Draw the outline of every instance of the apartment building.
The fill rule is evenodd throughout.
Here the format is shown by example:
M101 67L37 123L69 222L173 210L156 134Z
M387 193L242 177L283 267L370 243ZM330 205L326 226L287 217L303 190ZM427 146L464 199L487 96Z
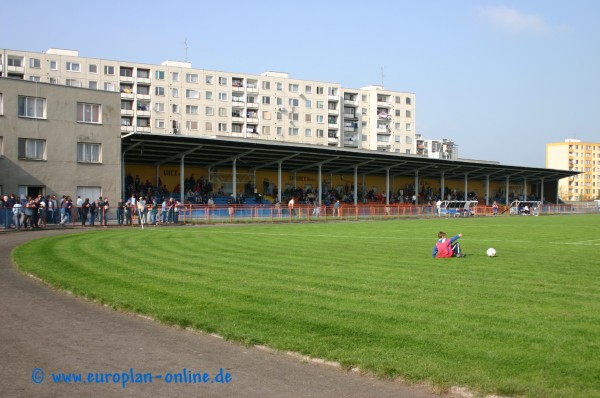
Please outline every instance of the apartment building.
M458 159L458 147L453 140L447 139L438 140L432 139L426 139L420 134L415 134L416 142L416 154L422 156L435 159L456 160Z
M559 180L558 185L559 194L562 200L567 201L575 201L600 199L600 143L584 142L574 139L567 139L563 142L546 144L546 167L550 168L581 172L580 174Z
M55 194L88 197L96 200L100 195L105 196L116 203L121 191L121 152L119 94L113 93L5 78L0 78L0 195L12 194L31 196Z
M381 86L369 86L356 89L343 88L339 83L294 79L281 72L266 72L258 75L197 69L188 62L166 61L158 65L80 57L77 50L50 49L43 53L0 49L0 77L5 77L120 93L121 129L122 134L133 132L245 138L415 154L415 94L386 90Z

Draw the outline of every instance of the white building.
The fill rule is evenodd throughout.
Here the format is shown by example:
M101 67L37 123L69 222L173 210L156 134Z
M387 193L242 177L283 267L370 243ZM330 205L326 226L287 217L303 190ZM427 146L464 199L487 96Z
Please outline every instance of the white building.
M453 140L448 139L436 140L427 139L423 138L421 134L416 134L416 154L430 158L450 160L458 160L458 147Z
M575 201L596 199L600 198L600 142L584 142L574 139L567 139L563 142L546 144L546 167L550 168L581 172L581 174L559 180L558 184L558 188L561 199L565 201Z
M140 132L159 134L179 134L197 136L224 136L363 149L415 154L415 94L386 90L381 86L369 86L357 89L342 88L339 83L294 79L282 72L266 72L258 75L197 69L187 62L166 61L161 64L148 64L80 57L77 50L50 49L43 53L0 49L0 76L41 82L117 92L121 93L121 133Z

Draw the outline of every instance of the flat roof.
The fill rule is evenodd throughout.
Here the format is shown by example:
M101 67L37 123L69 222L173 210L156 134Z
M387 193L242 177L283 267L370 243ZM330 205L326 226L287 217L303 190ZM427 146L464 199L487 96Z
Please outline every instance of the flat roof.
M445 179L474 179L485 180L488 175L491 181L505 181L508 176L510 181L545 182L581 174L575 171L503 165L495 163L473 161L433 159L415 155L376 151L279 142L261 140L221 137L217 138L143 133L132 133L122 136L122 151L125 163L157 165L180 165L181 156L185 155L184 163L187 167L216 168L230 168L236 158L236 168L277 170L279 162L284 172L317 172L320 163L322 173L345 174L354 173L355 166L359 175L385 175L388 168L391 176L414 177L417 170L420 178L440 178L443 172Z

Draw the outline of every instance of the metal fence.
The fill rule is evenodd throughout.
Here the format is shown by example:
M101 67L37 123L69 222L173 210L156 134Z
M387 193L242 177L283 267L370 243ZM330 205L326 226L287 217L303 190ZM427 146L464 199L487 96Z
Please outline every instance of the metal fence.
M435 205L375 204L343 204L338 208L331 206L296 205L291 211L287 206L265 205L225 205L219 206L197 205L184 205L176 212L171 212L164 216L159 205L154 218L150 209L141 217L137 211L128 212L124 209L110 208L105 213L108 226L131 226L140 225L140 220L147 224L206 224L309 221L316 222L402 219L406 218L467 217L493 216L492 206L477 205L468 212L460 212L438 211ZM600 206L592 202L559 205L545 204L538 209L540 215L555 214L600 214ZM61 220L60 210L52 212L45 209L38 209L37 225L41 228L59 224ZM8 229L16 226L11 208L0 208L0 228ZM68 218L67 225L76 226L82 224L81 214L77 208L73 207ZM505 207L498 212L499 216L519 216ZM94 226L101 226L102 215L98 214L94 219ZM90 225L90 215L88 215L85 224Z

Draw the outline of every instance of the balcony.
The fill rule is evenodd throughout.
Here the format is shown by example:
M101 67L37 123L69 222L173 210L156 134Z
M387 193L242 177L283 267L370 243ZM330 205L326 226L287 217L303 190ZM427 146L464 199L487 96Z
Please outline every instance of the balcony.
M354 113L344 113L343 116L346 119L358 119L358 115Z
M328 100L334 102L339 102L339 95L328 95Z
M257 109L259 108L259 104L258 103L254 103L248 102L246 105L248 109Z
M328 109L328 114L332 114L335 115L339 114L339 111L336 109Z
M347 105L356 107L358 106L358 102L359 101L355 100L344 99L344 105Z
M242 106L246 103L244 102L246 102L243 96L232 96L232 103L236 103L240 104L241 102Z

